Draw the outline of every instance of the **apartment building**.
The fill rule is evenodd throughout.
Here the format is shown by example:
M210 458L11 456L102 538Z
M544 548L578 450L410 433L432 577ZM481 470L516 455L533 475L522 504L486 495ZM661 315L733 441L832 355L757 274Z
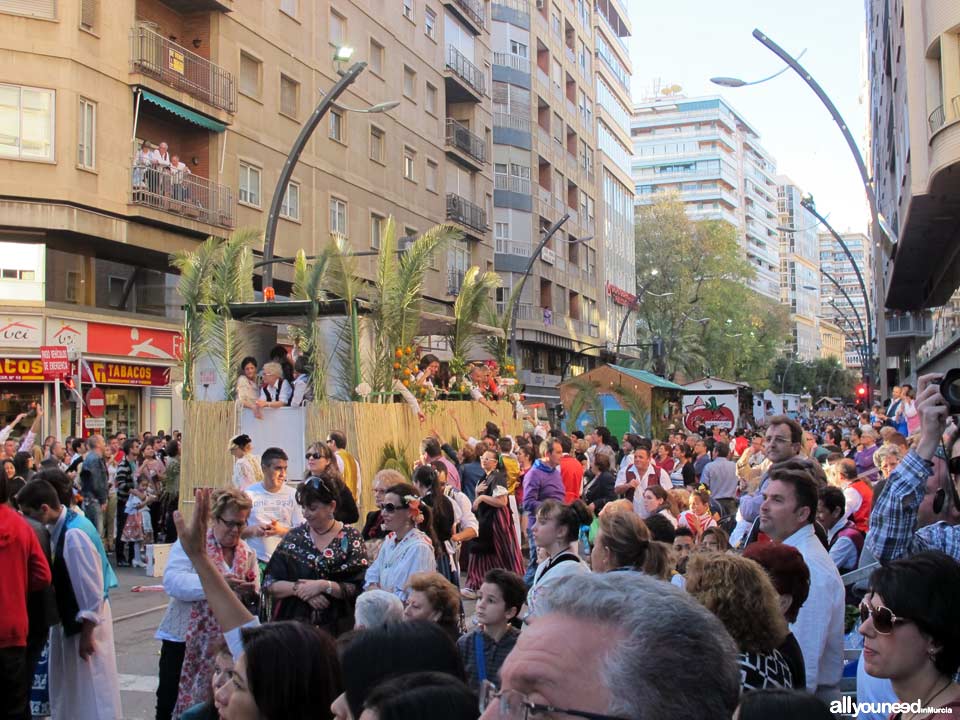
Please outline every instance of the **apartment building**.
M723 98L712 96L699 98L661 97L635 104L631 124L633 147L632 173L638 205L651 204L661 192L677 192L686 206L689 217L694 220L722 220L736 228L744 253L756 270L753 289L774 300L780 301L780 235L778 231L778 192L775 161L759 142L759 133Z
M866 44L869 85L869 116L871 141L867 163L875 185L878 208L892 231L896 252L885 242L878 250L878 281L886 309L887 377L890 383L915 382L919 374L956 367L960 335L940 331L953 323L941 319L952 314L951 297L960 284L960 259L958 233L960 188L956 171L960 159L960 5L950 0L866 0ZM939 308L935 342L929 308ZM926 343L922 357L919 348Z
M197 0L9 0L0 2L5 38L0 55L0 374L5 387L0 413L9 414L31 399L51 406L53 382L43 376L38 348L44 344L72 345L92 361L88 374L107 390L106 432L171 428L180 310L168 254L241 227L263 228L281 167L305 119L351 61L366 61L366 69L325 118L301 156L283 201L275 254L289 259L301 248L313 255L333 238L346 237L355 251L377 250L388 217L394 217L402 234L412 236L448 219L464 231L464 240L436 259L424 287L431 308L442 311L452 303L469 264L491 269L493 197L490 8L479 0ZM173 174L137 163L138 152L163 145L190 171ZM275 286L280 297L290 292L291 266L277 265ZM76 427L76 408L64 399L62 435ZM401 104L386 114L354 112L393 99ZM354 47L353 59L341 65L333 61L335 47ZM372 278L375 259L359 258L360 274Z
M846 367L846 348L848 341L846 334L840 326L829 320L820 317L817 323L820 341L820 353L818 357L825 359L832 358L837 359L842 367Z
M625 6L612 0L500 0L492 2L494 207L495 267L504 281L497 295L498 309L503 312L514 288L523 282L517 310L518 358L528 397L551 405L559 401L560 376L582 372L598 362L597 356L605 347L604 255L610 246L623 257L632 257L632 220L621 196L601 193L601 183L610 166L609 149L598 153L598 115L613 112L611 108L600 111L597 87L602 78L607 88L617 84L621 106L628 95L630 65L624 39L630 33ZM569 218L549 240L539 255L535 254L546 230L566 214ZM630 279L616 276L629 289ZM615 130L617 122L606 120Z
M820 299L820 251L817 228L818 222L802 205L803 192L789 177L781 176L777 178L778 212L780 231L780 301L789 307L792 337L792 355L803 362L821 357L822 342L818 319L821 306Z
M846 336L845 361L846 367L859 370L863 368L861 353L865 353L865 337L869 334L867 309L859 282L853 266L843 250L830 233L821 231L818 235L819 241L819 262L823 273L820 280L820 316L842 329ZM849 249L869 291L873 285L871 241L864 233L848 232L839 234ZM831 281L830 276L836 281L840 288Z

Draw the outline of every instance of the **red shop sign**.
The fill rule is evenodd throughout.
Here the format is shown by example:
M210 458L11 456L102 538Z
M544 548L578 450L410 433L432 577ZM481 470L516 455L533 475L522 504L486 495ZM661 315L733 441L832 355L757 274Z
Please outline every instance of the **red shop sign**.
M91 371L93 375L93 379L97 384L137 386L165 386L169 384L169 368L152 366L133 365L129 364L91 361L84 361L83 383L91 382Z
M0 382L42 382L45 380L42 361L38 358L33 359L29 358L0 358Z
M87 322L87 347L86 352L91 354L167 360L179 360L182 346L182 335L178 332L166 330Z
M623 306L632 307L637 303L637 296L609 282L606 285L606 292L612 298L615 303Z

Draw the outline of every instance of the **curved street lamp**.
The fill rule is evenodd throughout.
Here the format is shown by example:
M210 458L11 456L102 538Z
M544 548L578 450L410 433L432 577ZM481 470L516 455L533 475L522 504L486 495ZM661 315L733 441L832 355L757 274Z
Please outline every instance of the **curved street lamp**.
M720 86L731 88L737 88L764 83L781 75L791 68L789 64L776 73L761 79L753 81L745 81L741 79L732 77L715 77L710 79L711 82ZM806 48L798 54L797 59L801 58L806 53Z

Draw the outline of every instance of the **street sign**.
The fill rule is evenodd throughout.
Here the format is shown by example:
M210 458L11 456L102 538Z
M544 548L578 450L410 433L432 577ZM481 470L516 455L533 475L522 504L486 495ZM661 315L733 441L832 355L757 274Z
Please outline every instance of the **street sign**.
M106 425L105 418L101 417L86 417L84 420L84 425L87 430L104 430Z
M105 395L102 389L98 387L91 387L87 392L85 396L85 401L87 412L92 418L98 419L102 419L105 409Z
M49 345L40 347L40 351L43 376L45 380L58 380L70 374L70 365L68 354L67 347L62 345Z

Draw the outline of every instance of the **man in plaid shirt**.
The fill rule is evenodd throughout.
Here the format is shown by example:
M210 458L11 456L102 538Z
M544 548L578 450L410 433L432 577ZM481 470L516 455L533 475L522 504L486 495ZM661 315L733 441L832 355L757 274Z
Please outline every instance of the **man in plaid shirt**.
M950 474L948 458L944 457L943 440L949 414L948 403L939 391L940 374L929 374L919 378L916 406L921 419L921 438L892 473L880 495L874 498L869 530L865 542L880 562L884 563L925 550L941 550L960 562L960 502L957 489L957 473ZM945 447L955 462L960 462L960 440L955 426L951 426Z

